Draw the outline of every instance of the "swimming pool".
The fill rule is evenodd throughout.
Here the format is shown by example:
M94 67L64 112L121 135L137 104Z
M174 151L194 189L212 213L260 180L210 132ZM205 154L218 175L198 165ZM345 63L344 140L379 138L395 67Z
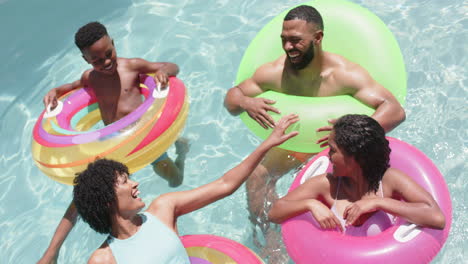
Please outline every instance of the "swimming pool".
M191 107L184 135L191 140L191 149L187 157L185 181L180 188L170 189L165 181L146 168L136 174L144 201L149 202L154 195L172 190L181 190L195 187L217 178L251 152L259 141L248 131L238 119L230 116L222 105L225 92L232 86L243 51L259 29L278 13L303 1L247 1L207 0L201 5L195 0L152 1L146 0L122 1L58 1L0 0L0 26L2 34L0 77L3 86L0 92L0 171L0 258L2 263L32 263L38 260L46 247L71 198L71 188L52 181L40 172L31 161L30 149L32 128L39 112L43 109L42 97L50 88L76 79L87 66L73 43L73 36L77 28L89 21L98 20L105 24L114 39L119 57L140 57L151 60L176 62L181 68L180 76L190 91ZM408 75L407 120L390 134L416 146L431 158L445 176L453 198L453 222L451 236L433 263L462 263L468 259L468 223L466 219L468 199L466 174L467 144L467 48L468 9L462 0L436 1L403 0L387 1L355 1L374 12L390 27L399 42L405 61ZM209 233L231 238L255 249L252 239L252 229L248 217L245 189L241 188L234 195L180 219L179 230L181 234ZM83 223L79 221L62 248L58 263L83 263L102 242L103 236L96 234ZM285 192L293 177L289 174L279 184L280 192ZM174 156L172 147L168 154Z

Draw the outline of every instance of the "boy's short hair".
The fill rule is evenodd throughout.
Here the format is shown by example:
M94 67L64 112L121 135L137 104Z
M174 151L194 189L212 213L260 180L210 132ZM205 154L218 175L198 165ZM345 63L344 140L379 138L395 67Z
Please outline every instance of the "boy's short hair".
M107 30L104 25L98 22L91 22L83 26L76 32L75 37L75 43L78 48L82 51L84 49L89 47L104 36L108 35Z
M73 200L79 215L85 222L89 224L91 228L100 233L107 234L111 232L111 214L115 212L117 202L116 197L115 188L119 175L128 174L128 168L123 164L116 161L105 159L99 159L89 164L86 170L78 174L74 181Z

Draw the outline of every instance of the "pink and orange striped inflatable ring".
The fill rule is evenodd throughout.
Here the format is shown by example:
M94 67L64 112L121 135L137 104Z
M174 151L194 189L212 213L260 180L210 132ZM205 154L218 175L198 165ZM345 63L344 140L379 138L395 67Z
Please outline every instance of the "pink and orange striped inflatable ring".
M162 155L177 138L184 125L188 112L188 102L186 90L182 81L174 77L170 77L169 86L161 91L157 89L153 77L145 75L140 75L141 93L145 99L142 104L130 114L115 122L101 128L95 128L101 119L95 94L92 89L85 87L66 94L59 98L61 111L52 117L45 111L41 113L33 129L32 152L33 159L38 167L51 178L59 182L72 185L76 174L84 170L88 163L98 158L107 158L117 160L127 165L132 173L144 167Z
M180 238L189 256L191 264L216 264L220 263L227 264L265 264L260 257L247 247L235 241L222 237L211 235L185 235Z

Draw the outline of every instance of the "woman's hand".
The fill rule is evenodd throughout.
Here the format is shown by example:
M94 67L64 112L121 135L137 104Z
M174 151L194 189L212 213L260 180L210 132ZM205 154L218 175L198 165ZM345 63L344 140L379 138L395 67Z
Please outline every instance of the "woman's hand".
M338 228L341 232L343 232L343 228L340 222L334 213L326 206L321 202L317 200L315 200L315 202L312 206L311 210L310 210L313 216L319 224L322 229L334 229Z
M277 146L283 143L287 140L299 134L299 132L298 131L294 131L287 134L285 134L286 129L292 124L297 122L299 119L298 115L294 114L290 114L283 117L276 123L274 128L272 132L269 137L265 140L265 143L272 147Z
M346 219L346 225L359 225L363 224L363 222L359 220L362 215L377 211L377 204L378 198L372 198L370 199L365 199L359 200L351 204L346 207L343 214L343 218Z

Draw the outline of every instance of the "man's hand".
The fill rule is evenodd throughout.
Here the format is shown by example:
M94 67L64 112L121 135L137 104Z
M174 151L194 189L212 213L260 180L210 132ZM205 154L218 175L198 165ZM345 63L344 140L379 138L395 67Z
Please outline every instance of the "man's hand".
M57 100L57 96L56 89L52 89L44 96L43 101L45 107L46 109L49 105L51 106L50 110L52 110L56 107L58 103Z
M162 85L159 87L166 87L168 83L169 77L169 76L166 72L162 70L158 70L154 75L154 79L156 83Z
M331 119L333 120L328 120L329 125L319 128L315 131L319 132L326 131L330 131L333 129L333 125L336 123L337 119ZM317 140L316 144L321 144L320 147L322 147L322 148L328 145L328 141L329 135L328 133L327 135L323 137L318 140Z
M299 132L295 131L285 134L286 129L292 124L297 122L299 119L298 115L294 114L290 114L281 118L276 124L272 132L269 137L265 140L266 143L271 144L272 147L277 146L283 143L289 139L299 134Z
M269 99L263 98L255 98L245 97L243 104L241 107L247 112L249 116L262 126L262 127L266 129L270 128L274 128L275 124L273 118L266 111L271 111L280 114L280 110L270 105L275 103L275 101Z

